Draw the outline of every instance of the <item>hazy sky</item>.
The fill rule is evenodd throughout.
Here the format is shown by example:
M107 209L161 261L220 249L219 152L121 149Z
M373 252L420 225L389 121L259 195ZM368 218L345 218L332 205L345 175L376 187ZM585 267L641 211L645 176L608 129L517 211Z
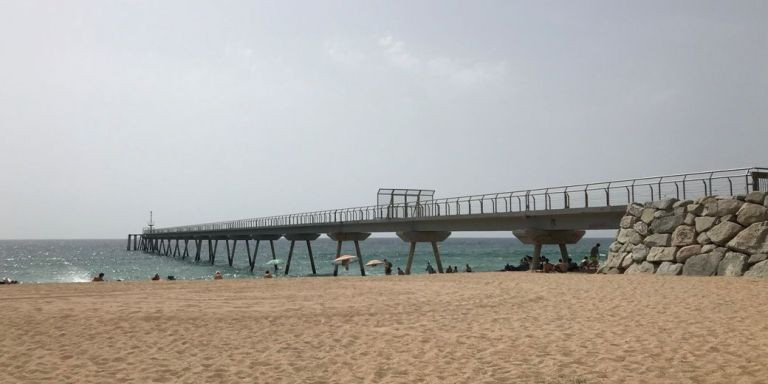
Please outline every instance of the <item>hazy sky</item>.
M0 238L85 238L118 237L141 230L151 208L159 226L163 226L373 204L377 187L421 187L437 189L437 197L729 167L768 165L768 1L607 1L603 2L437 1L256 2L252 1L0 1Z

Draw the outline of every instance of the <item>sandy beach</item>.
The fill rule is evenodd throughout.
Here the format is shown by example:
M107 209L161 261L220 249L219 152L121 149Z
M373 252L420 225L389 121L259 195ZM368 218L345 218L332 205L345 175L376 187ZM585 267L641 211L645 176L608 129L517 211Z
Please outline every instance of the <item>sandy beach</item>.
M258 382L283 383L619 383L759 383L768 378L768 281L743 278L698 278L647 276L602 276L578 274L478 273L468 274L365 278L301 278L261 280L126 282L0 286L3 313L0 325L0 372L5 382Z

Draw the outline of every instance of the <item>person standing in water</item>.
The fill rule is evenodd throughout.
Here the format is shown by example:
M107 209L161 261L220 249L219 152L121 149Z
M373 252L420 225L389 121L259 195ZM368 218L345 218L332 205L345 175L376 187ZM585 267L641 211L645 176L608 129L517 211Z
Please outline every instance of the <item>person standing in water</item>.
M599 256L599 250L600 244L598 243L593 247L591 248L590 255L590 261L594 262L592 263L597 263Z
M386 259L384 259L385 275L390 275L392 274L392 270L393 264Z

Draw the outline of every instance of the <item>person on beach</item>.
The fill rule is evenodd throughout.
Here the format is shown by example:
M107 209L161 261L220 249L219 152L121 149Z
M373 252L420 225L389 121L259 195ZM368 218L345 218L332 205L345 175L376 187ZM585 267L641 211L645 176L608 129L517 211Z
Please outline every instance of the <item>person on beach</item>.
M426 271L430 274L434 274L436 273L430 262L427 262Z
M446 273L453 273L453 271L452 266L449 265L445 272Z
M223 278L223 277L220 271L216 271L214 276L214 280L222 280Z
M399 267L397 267L397 275L405 275L405 272Z
M157 273L150 279L153 281L157 281L161 280L160 275L159 277L159 273Z
M384 260L384 264L385 268L384 267L385 273L385 275L390 275L392 274L392 270L393 264L390 262L385 258Z
M598 243L593 247L591 248L590 255L590 262L591 260L594 264L595 263L598 261L599 255L599 250L600 244Z
M98 276L93 277L92 282L103 282L104 280L104 273L99 273Z
M263 276L263 278L271 278L273 277L269 270L266 270Z
M7 277L6 277L2 280L0 280L0 284L18 284L18 282L17 280L13 280Z
M464 272L470 273L473 272L472 269L469 264L465 264L465 268Z

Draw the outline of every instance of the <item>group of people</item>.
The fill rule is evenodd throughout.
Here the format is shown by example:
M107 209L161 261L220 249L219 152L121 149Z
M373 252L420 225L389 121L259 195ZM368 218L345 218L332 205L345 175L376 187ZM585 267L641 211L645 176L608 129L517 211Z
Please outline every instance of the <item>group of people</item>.
M7 277L3 278L5 279L0 280L0 284L16 284L20 283L16 280L13 280Z
M449 265L447 269L446 268L445 273L459 273L459 269L458 266L451 266ZM429 274L433 274L437 273L429 261L427 263L426 269L425 269ZM474 272L469 264L465 264L464 272Z
M598 243L591 249L589 257L585 256L578 265L569 259L565 260L560 258L556 264L551 263L547 256L542 256L539 265L536 267L537 271L546 273L557 272L563 273L568 272L596 272L599 267L599 250L600 244ZM507 263L502 271L527 271L531 270L533 263L533 258L527 255L520 260L519 266L514 266Z

